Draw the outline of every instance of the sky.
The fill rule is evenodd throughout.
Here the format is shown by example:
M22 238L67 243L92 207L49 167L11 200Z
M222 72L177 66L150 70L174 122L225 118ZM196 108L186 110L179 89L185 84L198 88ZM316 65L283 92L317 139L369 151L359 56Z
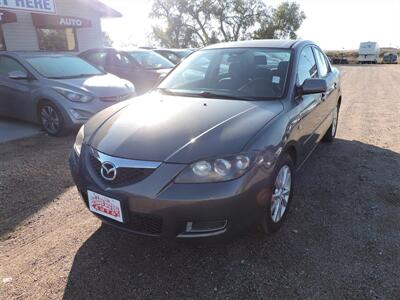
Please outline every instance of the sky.
M290 2L298 2L307 17L298 33L299 38L312 40L325 50L358 49L359 43L365 41L376 41L382 47L395 47L400 48L400 0L298 0ZM109 33L114 42L114 46L121 47L125 45L134 44L141 46L147 46L152 45L148 37L153 20L148 18L151 7L152 0L100 0L106 4L121 12L125 17L114 19L103 19L103 30ZM275 7L285 0L265 0L266 4Z

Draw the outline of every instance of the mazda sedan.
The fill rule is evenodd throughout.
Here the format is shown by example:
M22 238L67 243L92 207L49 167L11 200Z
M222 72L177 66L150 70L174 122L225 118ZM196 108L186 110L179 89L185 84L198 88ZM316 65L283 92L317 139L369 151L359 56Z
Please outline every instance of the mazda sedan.
M331 142L335 137L341 100L340 79L339 74L318 46L308 41L260 40L219 44L207 47L189 56L161 82L157 88L133 101L119 103L95 115L78 133L70 159L70 165L75 182L88 208L103 221L134 233L175 239L216 238L230 236L258 222L265 233L272 233L278 230L286 218L293 198L293 186L296 173L321 140Z

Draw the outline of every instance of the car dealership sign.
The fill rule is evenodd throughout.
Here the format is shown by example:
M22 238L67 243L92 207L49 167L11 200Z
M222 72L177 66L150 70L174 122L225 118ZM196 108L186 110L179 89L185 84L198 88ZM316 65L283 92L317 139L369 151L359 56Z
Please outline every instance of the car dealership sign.
M38 12L43 13L54 14L56 13L56 9L55 0L0 0L0 8L2 8L12 10L24 10L32 12Z
M53 15L35 14L33 12L32 16L33 26L40 28L64 28L69 27L80 28L91 27L91 20L86 19L77 17Z

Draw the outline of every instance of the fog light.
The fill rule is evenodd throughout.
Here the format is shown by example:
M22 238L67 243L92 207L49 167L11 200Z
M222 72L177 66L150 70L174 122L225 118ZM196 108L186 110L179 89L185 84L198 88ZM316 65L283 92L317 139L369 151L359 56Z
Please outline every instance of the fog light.
M186 225L186 232L189 233L203 233L208 232L219 231L225 229L227 224L227 220L223 220L219 221L203 221L187 222Z

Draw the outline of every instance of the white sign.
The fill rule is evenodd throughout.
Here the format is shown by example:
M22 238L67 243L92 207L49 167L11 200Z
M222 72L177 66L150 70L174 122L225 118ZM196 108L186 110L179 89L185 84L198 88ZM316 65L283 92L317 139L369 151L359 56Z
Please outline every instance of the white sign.
M0 8L8 9L13 10L23 10L33 12L39 12L43 13L54 14L56 13L56 9L55 0L0 0Z

